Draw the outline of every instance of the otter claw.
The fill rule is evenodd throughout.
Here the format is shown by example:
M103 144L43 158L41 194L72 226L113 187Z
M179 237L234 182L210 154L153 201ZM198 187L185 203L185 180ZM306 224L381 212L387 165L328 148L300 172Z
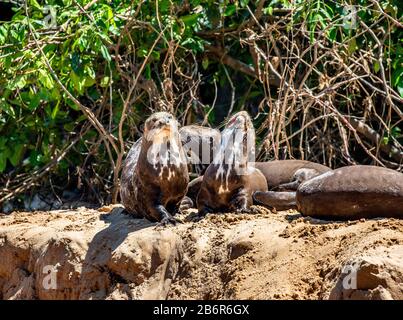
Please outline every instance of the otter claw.
M247 208L240 208L238 209L237 209L234 211L238 214L247 213L245 214L251 213L251 209Z
M203 217L207 215L207 214L211 212L212 211L207 208L203 208L205 209L199 210L198 215L199 217Z
M178 210L180 213L184 213L184 211L189 210L187 209L193 208L194 204L192 200L188 197L184 197L180 203Z
M159 225L165 227L169 225L173 225L173 226L177 225L177 224L179 221L173 217L164 217L159 223Z

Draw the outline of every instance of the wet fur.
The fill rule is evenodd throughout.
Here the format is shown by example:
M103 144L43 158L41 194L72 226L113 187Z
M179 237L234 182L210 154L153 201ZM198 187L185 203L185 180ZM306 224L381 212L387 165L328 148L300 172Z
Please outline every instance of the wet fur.
M269 190L278 190L279 188L285 190L296 190L299 184L304 181L326 172L331 171L331 168L320 164L304 160L273 160L275 161L263 162L256 162L255 167L261 171L266 178ZM309 175L303 178L303 170L300 169L309 169ZM298 182L297 184L293 184L287 185L287 183Z
M198 176L202 176L209 165L213 160L213 157L216 153L220 145L221 139L221 134L219 130L201 126L197 125L190 125L182 127L179 131L180 135L182 144L189 161L188 167L190 172L194 173ZM200 163L191 163L191 153L189 149L190 147L196 155L196 157L200 158ZM208 159L202 159L203 150L210 153ZM201 163L202 160L206 163Z
M179 203L186 193L189 180L186 158L180 140L175 119L170 114L175 124L158 131L150 120L146 120L146 130L142 138L135 143L129 152L123 166L121 181L121 196L124 207L130 213L136 216L144 217L152 221L172 220L172 217ZM151 148L157 144L166 140L169 140L168 145L173 144L177 145L177 153L169 151L164 154L166 157L155 158L155 163L151 163L148 157L148 153ZM151 116L149 119L157 119L156 124L160 118L167 117L167 113L158 113ZM171 163L176 160L176 164Z
M250 165L248 159L249 155L248 152L254 152L254 129L251 120L246 112L240 112L233 116L229 121L221 136L221 146L216 158L208 167L202 179L200 190L197 197L197 205L200 216L210 212L221 212L226 211L245 212L249 212L249 207L253 204L252 193L257 190L267 191L267 184L266 180L261 172ZM232 156L226 164L223 159L224 154L229 151L233 155L241 155L242 162L237 165L245 171L240 175L236 168L235 163L231 162ZM227 144L234 132L234 128L242 132L242 142L239 144L236 143L228 148ZM251 140L253 150L249 150L246 141L247 134Z
M390 169L373 166L357 165L355 166L343 167L321 175L316 177L301 184L297 191L297 203L299 211L304 215L328 219L341 219L339 220L380 217L388 217L403 218L403 174Z

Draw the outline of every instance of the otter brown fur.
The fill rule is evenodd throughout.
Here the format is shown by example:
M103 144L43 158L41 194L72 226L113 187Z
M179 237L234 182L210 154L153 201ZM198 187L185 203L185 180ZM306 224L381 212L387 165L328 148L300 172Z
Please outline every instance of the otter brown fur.
M197 206L200 215L205 215L206 213L213 212L233 211L238 212L249 212L253 201L252 197L252 193L257 190L267 191L267 183L265 178L261 172L254 167L250 160L254 159L255 145L255 134L252 122L249 116L246 112L242 111L231 117L221 135L221 143L219 151L213 161L208 167L202 179L200 190L197 197Z
M295 192L255 192L253 196L255 201L266 206L273 207L280 210L285 209L297 208L303 215L327 219L335 219L339 220L380 217L388 217L403 218L403 174L394 170L373 166L358 165L354 166L344 167L332 171L326 172L302 183Z
M267 207L277 209L275 210L280 210L297 209L296 191L256 191L253 195L253 199L255 203L260 204Z
M298 209L303 215L331 219L352 219L382 217L390 217L403 218L403 174L394 170L375 166L356 165L340 168L326 173L309 180L301 184L296 193L296 197Z
M274 192L256 192L254 198L257 203L261 203L279 210L292 209L296 208L296 196L295 191L301 183L332 169L323 165L308 161L302 160L275 160L270 162L255 162L255 167L262 172L266 179L269 190L291 191L282 193ZM200 189L202 181L202 177L198 177L190 182L186 200L183 207L185 209L192 207L196 200L197 195Z
M183 148L188 158L189 166L189 171L197 175L198 176L203 175L208 166L212 161L220 145L221 139L221 134L219 130L197 125L189 125L187 126L181 127L179 131Z
M261 171L267 180L269 190L279 189L282 190L296 190L301 183L325 172L331 171L331 168L314 162L303 160L274 160L267 162L256 162L255 167Z
M123 165L120 192L123 205L128 212L136 216L144 217L152 221L159 221L163 223L171 222L175 222L173 215L177 206L186 193L189 180L186 157L182 147L178 130L178 124L175 118L171 114L164 112L159 112L150 116L145 123L144 135L131 148Z

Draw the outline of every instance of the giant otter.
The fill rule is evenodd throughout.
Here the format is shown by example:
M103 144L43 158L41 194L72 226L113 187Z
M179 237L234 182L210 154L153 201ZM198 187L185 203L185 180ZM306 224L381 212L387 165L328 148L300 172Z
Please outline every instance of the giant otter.
M213 161L208 167L202 179L200 189L197 198L197 204L199 215L204 215L211 212L216 212L229 210L239 212L249 212L252 204L252 193L257 190L267 191L267 183L265 178L261 172L253 167L253 163L255 152L255 133L252 122L247 112L241 111L230 118L221 135L221 143L220 148Z
M143 137L138 140L131 148L123 165L120 192L123 204L125 208L129 213L140 217L144 217L152 221L158 221L164 224L169 223L175 223L173 216L179 203L186 193L189 180L186 157L182 147L178 130L178 122L171 114L164 112L159 112L152 115L146 120Z

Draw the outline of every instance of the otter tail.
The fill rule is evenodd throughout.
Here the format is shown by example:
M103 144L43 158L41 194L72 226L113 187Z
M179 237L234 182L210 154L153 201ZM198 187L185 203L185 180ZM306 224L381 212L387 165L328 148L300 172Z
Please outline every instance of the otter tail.
M296 197L296 192L286 192L268 191L262 192L264 191L256 191L253 195L254 202L261 205L273 208L277 210L282 210L295 209L297 208Z

